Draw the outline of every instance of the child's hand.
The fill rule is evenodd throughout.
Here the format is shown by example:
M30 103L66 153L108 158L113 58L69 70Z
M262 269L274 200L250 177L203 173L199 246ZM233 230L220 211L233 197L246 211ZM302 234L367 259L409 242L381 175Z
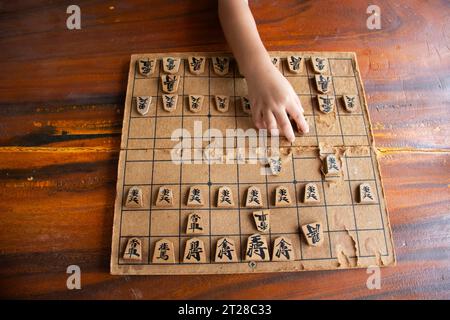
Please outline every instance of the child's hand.
M254 69L246 74L246 79L248 87L248 93L253 121L257 128L270 130L275 129L279 129L284 136L292 143L295 139L294 131L291 124L288 115L294 120L300 130L305 133L309 132L309 127L303 115L304 111L300 101L294 90L289 82L273 64L269 61L260 67Z

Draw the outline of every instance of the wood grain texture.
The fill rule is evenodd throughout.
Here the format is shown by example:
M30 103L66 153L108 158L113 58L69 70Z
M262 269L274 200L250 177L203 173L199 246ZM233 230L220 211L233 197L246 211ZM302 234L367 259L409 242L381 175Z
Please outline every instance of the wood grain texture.
M92 151L43 151L0 152L0 160L2 164L0 196L9 201L0 203L0 210L3 214L0 229L1 256L0 296L14 298L199 298L271 298L282 299L317 298L450 298L449 286L450 226L448 207L448 178L441 174L448 169L448 155L440 153L412 153L382 155L381 161L388 206L390 203L391 219L398 260L398 266L382 269L382 289L370 291L365 286L367 276L365 269L343 271L287 273L275 274L202 276L199 283L197 276L156 276L122 277L109 275L109 262L117 153ZM78 264L82 271L82 291L68 291L65 286L67 265Z
M0 297L5 298L179 298L271 298L288 299L311 298L450 298L450 211L449 207L450 113L450 3L445 0L378 1L382 17L382 30L367 31L366 24L368 1L347 0L345 5L330 0L298 1L250 1L262 38L269 50L305 50L356 51L367 94L377 147L383 151L381 165L399 266L382 269L382 289L369 291L365 284L368 275L363 270L220 276L202 276L202 282L193 276L167 277L118 277L109 275L109 262L113 208L120 133L129 59L132 53L172 51L220 51L228 50L218 22L216 1L151 1L136 1L78 1L82 14L82 31L68 31L65 26L67 2L29 1L5 1L0 4L0 176ZM80 265L82 272L82 291L66 290L66 267L71 264Z

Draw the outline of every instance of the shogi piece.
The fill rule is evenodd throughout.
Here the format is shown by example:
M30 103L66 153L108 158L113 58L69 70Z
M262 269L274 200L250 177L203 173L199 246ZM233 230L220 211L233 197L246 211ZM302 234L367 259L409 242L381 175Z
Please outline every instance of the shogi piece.
M154 59L140 59L137 61L139 73L143 76L148 77L154 73L156 64L156 59L152 58Z
M255 186L250 186L247 191L246 203L246 207L253 207L257 208L262 207L262 197L261 192L259 188Z
M328 70L328 61L326 58L318 56L312 56L311 59L312 66L315 73L326 73Z
M211 60L212 58L213 69L216 74L222 76L226 75L229 71L230 59L229 57L212 57Z
M233 240L225 237L218 240L216 245L215 262L236 262L238 261L236 251L235 244Z
M136 97L136 109L138 113L142 115L146 115L148 112L149 111L152 97L150 96L140 96Z
M173 243L169 240L165 239L161 239L155 243L155 246L152 261L154 263L175 263L175 259L174 248Z
M143 194L142 189L136 186L132 186L129 190L126 197L125 202L125 207L134 208L138 208L143 207Z
M135 238L130 238L127 243L123 256L124 261L125 260L142 261L142 244L140 239L133 237Z
M366 203L371 203L375 202L375 198L374 194L370 185L366 183L362 183L359 187L359 202L363 204Z
M278 156L272 156L274 157L269 157L268 160L269 165L271 174L274 175L278 175L281 173L282 167L282 161L280 157Z
M248 98L243 96L242 98L241 96L241 104L243 112L247 114L251 114L251 107L250 102Z
M340 166L339 162L334 154L331 154L326 156L324 160L323 171L326 177L339 177L341 173Z
M165 75L161 75L162 89L163 92L168 93L174 93L178 90L179 80L179 76L177 75L173 75L167 74Z
M287 61L288 67L290 72L295 73L300 73L302 70L302 57L300 56L292 56L294 55L287 57Z
M177 105L178 95L174 94L163 94L162 97L163 109L168 112L174 112L176 109Z
M247 242L246 250L245 255L245 261L270 261L269 251L267 241L264 235L258 234L254 234L249 236Z
M189 56L188 59L189 69L190 73L198 75L204 73L205 69L206 59L204 56Z
M194 212L188 215L188 216L186 228L186 234L201 234L205 233L204 218L202 213L200 212Z
M332 83L331 76L328 76L320 74L319 75L315 75L315 81L317 86L317 90L321 93L325 94L330 92L331 90Z
M188 196L187 205L188 206L203 206L204 204L204 198L201 187L196 186L194 186L190 188Z
M231 188L230 188L226 186L221 186L218 191L217 202L217 207L232 207L234 206L234 202L233 195Z
M174 198L172 189L166 186L161 186L159 189L155 205L159 207L172 207L174 203Z
M196 113L201 111L202 106L204 98L204 96L200 95L189 95L189 105L190 111Z
M346 111L351 112L352 112L356 111L357 107L357 96L355 95L343 95L344 106L345 106Z
M269 232L270 228L270 211L268 210L263 210L261 211L257 211L253 212L253 215L257 231L260 232L265 233Z
M216 95L215 98L216 107L218 111L224 113L228 111L229 107L229 97L227 96L220 95Z
M319 106L319 110L323 113L327 114L332 112L334 110L335 106L335 99L333 96L325 95L318 95L317 97Z
M174 74L178 72L179 70L181 60L180 58L170 57L164 57L163 60L163 70L165 73Z
M276 188L275 195L275 206L280 207L290 206L292 204L292 200L290 196L288 188L284 186L279 186Z
M323 242L323 230L321 222L316 222L312 223L306 224L302 226L302 231L307 241L308 245L313 246L318 246L322 244Z
M274 240L272 255L272 261L290 261L295 260L295 255L293 247L291 240L287 237L282 236L284 237L279 237Z
M193 238L188 240L187 240L184 253L183 260L184 263L205 263L206 261L206 254L204 245L203 241L197 238Z
M314 183L309 183L305 185L304 196L304 203L316 203L320 202L320 197L319 190L316 184Z
M280 58L278 57L271 57L271 61L274 66L278 69L279 69L280 65Z

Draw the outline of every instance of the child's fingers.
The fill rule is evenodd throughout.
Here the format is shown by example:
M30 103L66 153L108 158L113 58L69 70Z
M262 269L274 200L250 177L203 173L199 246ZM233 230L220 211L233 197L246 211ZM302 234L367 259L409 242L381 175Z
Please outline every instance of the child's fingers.
M295 137L293 129L288 117L287 113L284 111L280 111L275 114L276 119L281 131L283 134L288 140L288 141L293 142L295 139Z
M300 110L301 113L304 113L304 109L303 108L300 100L298 96L296 95L298 94L293 93L293 97L295 102L296 102L297 105Z
M304 133L308 133L309 131L309 126L304 117L303 112L298 108L299 107L295 105L288 108L287 107L287 111L296 124L298 128L299 129Z
M271 135L277 136L278 134L278 129L277 122L273 114L270 110L266 110L263 115L263 117L266 127L269 131Z
M255 110L255 112L252 112L252 118L253 122L255 125L257 129L264 129L265 127L265 125L261 111L258 109L259 110Z

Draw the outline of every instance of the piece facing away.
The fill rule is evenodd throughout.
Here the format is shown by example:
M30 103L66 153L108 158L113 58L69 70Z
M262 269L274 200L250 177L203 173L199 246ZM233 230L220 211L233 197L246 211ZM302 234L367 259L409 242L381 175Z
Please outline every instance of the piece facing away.
M189 56L188 59L189 69L190 73L197 75L204 73L205 69L206 59L206 57L202 56Z
M166 93L174 93L178 90L179 82L179 76L177 75L172 75L168 74L166 75L161 75L161 77L162 91Z
M181 59L180 58L168 57L164 57L162 61L163 65L163 71L166 73L173 74L178 73L181 61Z
M320 74L319 75L315 75L315 78L317 89L320 93L325 94L330 93L332 84L332 81L331 76L327 76Z
M205 96L199 95L189 95L189 108L191 112L196 113L200 112L202 108L204 97Z
M272 64L278 69L280 68L280 58L278 57L271 57Z
M328 72L328 61L326 58L318 56L312 56L311 59L312 66L315 73L324 73Z
M149 58L145 59L139 59L137 60L138 68L140 75L147 77L148 77L154 73L156 64L156 59L154 58L150 59Z
M212 57L211 61L212 61L214 73L221 76L223 76L229 73L230 59L229 57Z
M333 96L325 95L319 95L317 96L319 107L319 109L322 113L327 114L331 113L335 108L335 99Z
M248 98L248 97L243 96L242 98L241 96L241 104L243 112L247 114L251 114L251 107L250 102Z
M343 95L344 106L345 106L346 111L350 112L351 113L356 111L357 109L357 101L358 97L355 95Z
M301 72L303 68L303 58L300 56L296 56L292 55L287 58L287 62L289 70L291 73L295 73L297 74Z
M174 94L163 94L162 97L163 109L168 112L173 112L176 110L178 98L178 95Z
M151 96L139 96L137 97L136 98L136 109L139 114L143 116L147 114L149 111L152 98Z
M229 97L227 96L220 95L216 95L215 98L216 107L218 111L224 113L228 111L229 107Z

